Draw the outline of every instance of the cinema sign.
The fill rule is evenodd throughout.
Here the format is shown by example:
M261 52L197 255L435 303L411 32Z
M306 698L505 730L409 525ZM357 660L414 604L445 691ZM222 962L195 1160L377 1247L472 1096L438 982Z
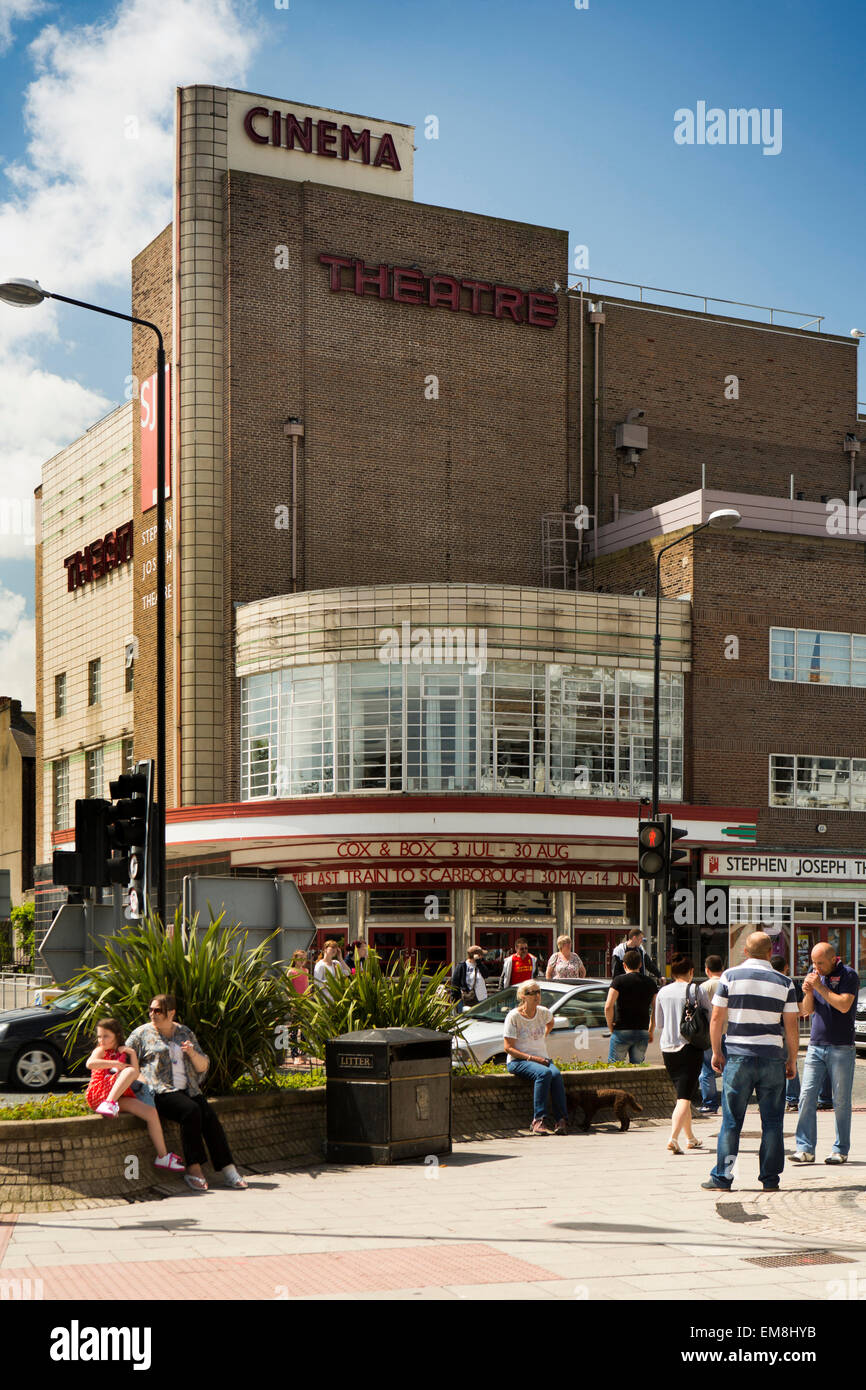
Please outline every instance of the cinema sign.
M282 99L228 90L228 168L301 182L313 182L412 200L413 194L414 127L299 104Z

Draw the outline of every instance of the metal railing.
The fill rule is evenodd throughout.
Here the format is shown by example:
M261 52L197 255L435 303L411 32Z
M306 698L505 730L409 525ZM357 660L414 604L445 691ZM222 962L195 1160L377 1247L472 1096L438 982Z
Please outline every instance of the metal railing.
M33 1002L33 993L35 989L50 987L54 983L51 975L46 972L35 974L16 973L0 973L0 1012L11 1009L29 1007Z
M644 292L667 295L695 300L703 304L703 312L708 313L708 304L722 304L739 308L747 308L769 314L769 323L777 325L778 319L773 315L785 315L802 319L804 311L792 311L741 301L736 301L720 297L697 294L615 280L608 277L584 275L578 272L569 272L568 280L576 282L569 288L577 288L581 283L589 290L593 282L618 286L638 291L639 302L644 302ZM825 316L809 315L805 322L795 325L779 325L805 329L817 323L819 333Z

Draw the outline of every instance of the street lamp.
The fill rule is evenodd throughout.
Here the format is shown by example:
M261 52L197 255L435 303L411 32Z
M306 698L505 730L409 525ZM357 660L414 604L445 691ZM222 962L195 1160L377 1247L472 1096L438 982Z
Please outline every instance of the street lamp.
M166 540L165 529L165 477L166 469L165 446L165 353L162 333L156 325L148 321L45 290L37 281L19 278L13 278L0 283L0 300L15 307L35 307L46 299L52 299L151 329L157 336L157 529L158 536L156 584L157 650L156 661L157 695L157 913L165 925L166 887L165 828L166 794L166 703L165 692L166 618L165 595Z

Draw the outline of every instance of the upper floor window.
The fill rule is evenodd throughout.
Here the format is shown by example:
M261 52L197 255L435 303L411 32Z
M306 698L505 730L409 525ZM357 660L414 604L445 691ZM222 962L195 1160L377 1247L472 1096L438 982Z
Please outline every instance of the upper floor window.
M86 795L88 799L102 798L104 789L104 766L103 749L101 747L85 751L85 775Z
M129 693L133 691L134 687L134 673L136 642L133 640L125 644L125 693Z
M89 662L88 667L88 705L93 706L101 703L101 659L98 658Z
M848 811L866 811L866 759L825 757L810 755L770 755L770 806Z
M132 774L134 767L134 740L131 736L122 740L122 754L121 759L123 774Z
M807 629L770 628L770 676L773 680L855 687L866 687L866 635L851 634Z
M55 675L55 718L62 718L67 712L67 683L66 672Z
M52 764L53 793L52 818L52 826L55 831L60 831L68 829L70 825L69 816L69 764L68 759L61 759Z

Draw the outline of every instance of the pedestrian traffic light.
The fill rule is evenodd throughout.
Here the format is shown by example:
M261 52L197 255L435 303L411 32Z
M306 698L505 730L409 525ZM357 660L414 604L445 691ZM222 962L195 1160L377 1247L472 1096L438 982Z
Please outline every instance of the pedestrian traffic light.
M673 847L676 841L687 836L689 832L686 828L673 826L671 814L667 813L662 816L665 832L664 854L665 862L665 888L669 895L676 891L678 885L688 879L689 874L688 866L676 867L678 861L688 859L688 852L684 850L678 850Z
M662 820L651 820L640 825L638 837L639 845L639 876L641 880L657 880L662 878L665 865L664 851L665 845L665 828Z
M114 802L110 838L113 854L110 862L111 882L127 882L128 900L127 918L136 919L146 916L148 887L148 854L152 801L153 762L146 761L136 764L135 772L124 774L110 784L110 793Z

